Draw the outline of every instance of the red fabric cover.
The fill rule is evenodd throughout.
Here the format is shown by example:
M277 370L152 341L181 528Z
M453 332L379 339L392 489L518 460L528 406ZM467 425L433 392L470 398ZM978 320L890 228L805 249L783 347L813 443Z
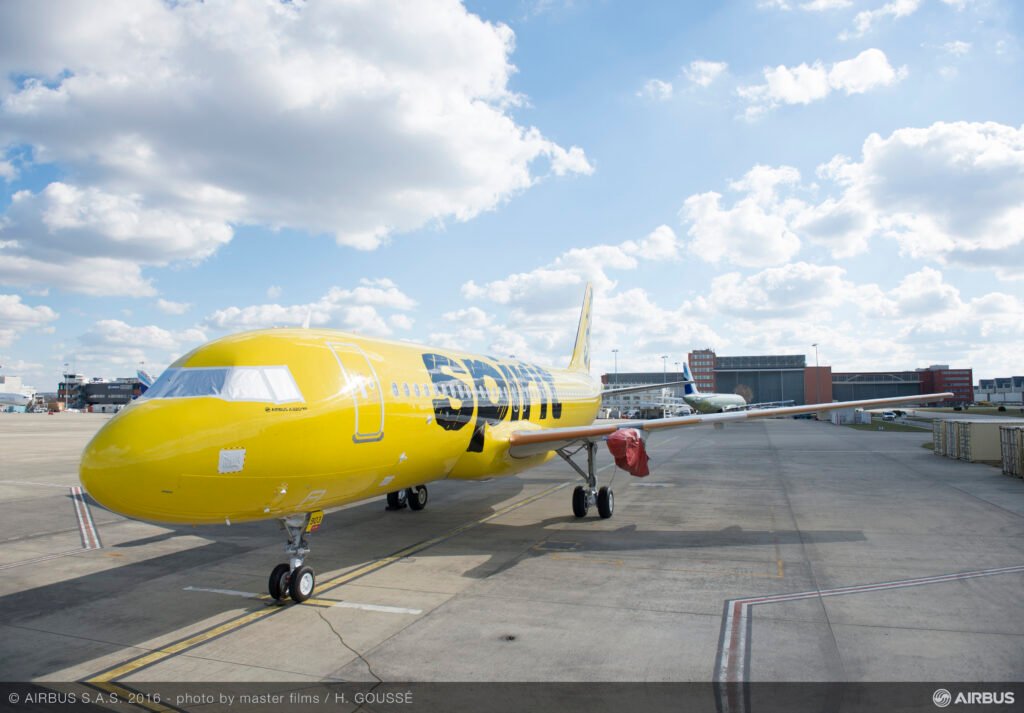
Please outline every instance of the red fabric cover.
M637 477L643 477L649 475L648 460L644 442L637 429L620 429L608 436L607 441L608 448L615 460L617 466Z

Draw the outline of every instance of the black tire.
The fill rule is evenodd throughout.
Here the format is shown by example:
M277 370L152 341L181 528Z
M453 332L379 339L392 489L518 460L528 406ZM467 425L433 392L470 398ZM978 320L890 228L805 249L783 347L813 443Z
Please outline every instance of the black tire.
M293 571L289 580L289 593L291 597L297 604L305 601L312 595L315 588L315 575L313 569L307 566L302 566L297 568Z
M272 598L277 601L282 601L288 597L290 567L286 562L278 565L273 569L269 579L268 588L269 593Z
M598 493L597 500L598 512L601 518L606 519L612 517L614 509L614 495L612 490L607 487L601 487Z
M426 486L421 485L406 491L408 505L412 511L421 511L426 507L428 499L428 492Z
M407 504L407 490L398 490L400 491L389 492L386 497L387 505L387 509L392 510L397 510L405 508Z
M578 486L573 490L572 503L573 514L578 518L582 518L586 516L590 507L587 502L586 491L583 486Z

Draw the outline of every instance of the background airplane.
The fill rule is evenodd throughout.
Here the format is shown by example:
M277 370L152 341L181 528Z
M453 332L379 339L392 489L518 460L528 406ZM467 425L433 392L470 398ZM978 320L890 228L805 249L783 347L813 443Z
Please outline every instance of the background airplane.
M428 500L427 482L440 479L477 479L518 473L560 455L585 481L572 492L572 513L583 518L595 504L602 518L612 517L615 497L610 487L598 487L594 465L596 448L607 441L623 467L636 475L646 474L645 434L656 430L841 408L935 401L948 393L635 421L594 424L602 399L601 382L590 374L591 288L588 284L568 369L553 369L531 363L317 329L276 329L247 332L211 341L178 359L137 399L106 423L87 445L80 464L81 483L97 503L129 517L164 523L201 524L278 518L287 534L286 561L272 569L267 589L276 600L305 601L315 589L315 574L304 562L309 550L307 535L319 527L324 510L383 495L390 508L424 509Z
M0 392L0 405L27 406L33 398L16 392Z
M683 374L685 381L683 397L686 403L699 413L721 413L727 411L745 409L749 406L745 400L740 394L718 393L701 393L696 385L689 368L688 364L684 362L683 367Z

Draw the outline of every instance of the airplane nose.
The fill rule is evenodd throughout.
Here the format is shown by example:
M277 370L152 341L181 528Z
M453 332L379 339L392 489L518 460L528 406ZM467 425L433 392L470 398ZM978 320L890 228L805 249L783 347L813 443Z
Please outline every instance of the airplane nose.
M104 507L110 510L123 513L124 509L120 504L124 499L126 489L130 487L129 474L134 471L138 460L137 455L130 446L129 429L124 427L125 423L131 420L129 413L122 413L103 426L85 447L81 459L79 469L80 482L88 494Z

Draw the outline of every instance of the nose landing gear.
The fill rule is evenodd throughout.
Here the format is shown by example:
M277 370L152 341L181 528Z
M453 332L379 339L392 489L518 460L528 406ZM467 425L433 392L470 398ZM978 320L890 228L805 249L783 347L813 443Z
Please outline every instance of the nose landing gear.
M315 586L315 574L312 568L304 565L304 559L310 550L305 535L318 529L323 517L322 511L284 518L280 521L287 533L288 541L285 549L290 562L277 565L271 573L268 584L269 595L275 600L280 602L289 597L296 603L304 602L312 596Z
M574 490L572 496L572 506L573 514L578 518L586 517L591 507L596 504L598 512L601 518L606 519L612 517L614 510L614 494L610 487L598 487L594 462L596 444L588 442L571 451L563 448L555 451L586 481L586 485L577 486ZM571 458L582 450L586 450L587 463L585 471Z

